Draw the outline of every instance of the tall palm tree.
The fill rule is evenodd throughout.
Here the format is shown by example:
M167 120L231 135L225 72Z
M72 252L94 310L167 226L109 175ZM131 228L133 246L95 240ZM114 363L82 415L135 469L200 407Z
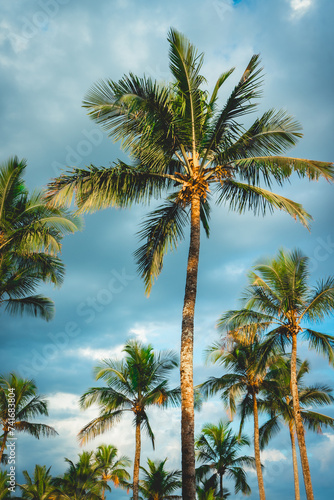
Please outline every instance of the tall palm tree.
M3 433L1 437L0 460L0 464L7 443L7 439L15 436L16 432L26 432L39 439L40 436L50 437L58 434L54 428L44 424L31 422L32 418L42 415L48 416L47 401L42 395L37 395L37 386L33 380L19 378L14 372L6 376L4 375L0 376L0 417Z
M271 351L263 352L264 344L258 335L253 335L252 343L246 343L234 341L228 351L220 341L208 348L208 358L224 367L227 372L220 377L211 377L205 382L200 387L205 396L220 393L224 403L229 409L233 416L238 409L241 417L240 430L241 433L246 418L253 414L254 432L254 449L255 463L258 481L260 500L265 500L265 493L260 455L259 434L259 411L262 405L260 397L262 391L270 388L271 382L266 380L266 374L270 366L277 362L277 353Z
M108 383L106 387L92 387L81 397L80 402L82 408L87 408L96 403L100 406L100 415L87 424L79 433L81 444L113 427L127 412L132 412L135 429L135 454L133 474L133 500L138 500L138 488L141 446L141 428L145 429L150 437L154 448L154 435L149 423L147 409L152 406L165 407L169 404L179 404L179 389L169 389L168 382L168 373L178 365L176 355L170 351L163 353L155 354L151 345L144 346L140 341L130 340L125 345L123 349L126 357L122 360L105 360L94 369L97 380L101 379Z
M106 490L110 491L110 487L101 477L101 471L102 467L94 462L93 456L93 452L84 452L80 454L77 464L66 458L65 459L69 466L64 475L53 479L52 482L55 487L57 500L101 500L101 491Z
M225 476L234 480L235 484L235 495L240 491L244 494L250 494L251 490L246 479L246 474L243 467L246 466L255 467L255 461L253 457L247 456L239 456L240 449L244 446L250 444L249 439L244 435L235 435L230 427L231 422L224 422L220 420L217 426L213 424L206 424L202 429L201 434L194 444L197 451L197 458L203 464L197 469L198 474L206 476L209 475L219 478L219 491L217 498L223 500L224 496L223 478Z
M143 243L136 253L138 269L144 280L147 294L163 267L163 257L169 248L174 248L183 237L185 226L190 222L190 238L182 321L180 374L181 380L182 413L181 418L183 500L192 500L195 496L193 359L194 316L197 287L201 222L208 236L211 193L213 189L217 191L217 201L240 213L250 209L256 214L277 208L285 211L306 225L310 217L299 204L269 191L273 180L281 185L293 172L313 180L323 177L330 181L333 177L332 163L290 158L280 156L302 136L300 125L284 111L268 110L246 130L238 120L256 109L254 101L260 97L262 80L258 54L252 57L245 71L223 107L218 108L218 94L221 87L234 70L232 69L220 75L211 95L203 88L205 80L201 73L203 57L183 35L171 28L168 35L170 67L173 81L162 85L145 76L140 78L131 73L118 81L100 81L91 88L83 102L92 119L102 126L114 140L120 140L123 149L129 153L133 162L130 166L119 160L110 168L91 166L85 169L76 168L62 175L50 183L48 198L51 205L70 204L74 195L79 211L88 212L112 206L126 207L134 203L147 203L151 198L164 197L165 203L149 214L139 233Z
M182 474L180 470L169 471L164 468L167 458L164 460L155 462L147 458L148 470L141 466L140 468L144 473L144 478L139 481L139 489L144 498L148 500L164 500L181 499L180 495L173 495L176 490L181 488L181 476Z
M100 472L102 480L106 483L109 481L112 481L115 487L124 485L126 480L127 482L130 478L130 474L124 468L131 466L131 460L126 456L122 456L119 458L117 458L118 451L116 447L112 445L103 445L98 446L97 451L94 455L94 459L97 465L101 466L101 470ZM104 500L105 496L105 488L102 491L102 500Z
M51 319L54 312L54 305L51 300L39 294L34 293L39 285L45 283L61 284L64 276L64 266L62 262L57 256L61 249L61 241L65 233L76 231L80 226L80 220L64 209L47 206L43 197L43 192L35 192L30 196L24 182L24 175L26 167L26 162L15 157L0 165L0 306L5 304L5 310L11 313L27 313L42 317L47 320Z
M289 429L290 438L292 449L292 456L294 480L295 492L295 500L300 500L300 494L296 446L295 439L295 423L291 390L291 363L288 359L284 366L271 369L265 377L272 381L274 390L270 390L263 402L263 407L267 408L270 418L259 428L260 438L260 447L264 448L272 437L278 433L281 427L281 423L285 423ZM309 409L312 408L332 404L334 401L332 394L332 390L329 386L316 384L311 386L304 386L303 377L309 372L310 366L307 360L303 361L297 360L297 379L299 399L303 423L308 429L320 432L323 427L334 427L334 418L328 416Z
M33 477L30 477L27 471L22 472L27 483L18 485L22 492L22 498L29 500L55 500L55 488L52 482L52 477L50 473L51 466L48 470L44 464L44 466L36 465L34 471Z
M334 337L311 329L309 325L313 323L318 323L334 312L334 276L321 280L313 287L308 284L309 273L308 266L309 260L299 249L288 252L281 249L276 257L265 259L254 267L254 271L249 274L249 285L245 292L243 302L243 309L235 311L229 311L220 319L220 324L237 335L247 337L255 330L267 331L266 352L277 346L283 348L287 345L292 345L291 358L291 389L296 430L299 447L307 500L314 500L310 471L305 441L304 429L298 393L297 370L297 337L308 341L310 347L327 356L330 362L334 362Z

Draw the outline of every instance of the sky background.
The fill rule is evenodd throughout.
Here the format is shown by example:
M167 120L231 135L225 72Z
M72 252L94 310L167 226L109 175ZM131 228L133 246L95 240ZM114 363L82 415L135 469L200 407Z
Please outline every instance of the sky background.
M239 79L253 54L260 52L265 75L264 92L256 115L270 108L285 108L303 124L304 138L288 153L292 156L328 161L333 161L333 28L334 3L327 0L207 0L181 1L83 0L19 0L0 3L0 162L14 155L27 159L26 181L29 189L41 188L68 166L108 165L125 154L88 117L81 105L85 94L94 82L102 78L117 80L130 72L163 81L169 79L167 33L170 27L180 30L206 55L203 70L209 91L221 73L234 65L236 69L220 93L222 105ZM138 246L137 232L148 208L135 206L128 210L111 209L85 216L85 230L64 238L62 256L66 269L66 279L60 291L47 286L40 290L56 302L56 316L51 323L28 317L10 317L1 312L1 373L16 371L22 376L35 379L40 392L49 399L49 418L44 421L59 431L59 437L39 440L21 434L17 443L17 481L22 482L22 470L32 471L36 463L51 466L53 475L65 472L64 456L75 461L79 452L76 434L97 412L93 409L82 413L78 407L78 397L94 384L92 369L102 358L119 356L126 339L136 338L149 342L158 350L172 349L179 353L181 317L188 243L188 233L178 250L166 256L163 270L148 299L144 294L144 285L136 273L133 253ZM220 368L204 366L204 349L219 337L215 324L224 311L238 306L238 300L245 285L247 271L261 257L274 255L279 248L299 248L310 257L311 282L333 273L334 254L333 213L333 187L324 181L313 183L295 179L280 192L303 204L314 219L310 232L284 213L258 217L248 214L240 216L221 206L213 206L210 239L202 237L195 328L194 372L196 385L212 374L220 375ZM265 487L269 500L293 499L293 482L289 435L285 427L263 453ZM156 436L156 451L152 450L149 439L143 434L142 466L147 459L167 459L170 469L180 467L180 409L150 411L151 424ZM327 500L333 492L334 431L327 431L322 434L307 433L306 437L316 500ZM84 449L94 449L101 443L111 443L132 459L134 452L134 429L129 420L123 420L113 430L89 443ZM308 381L334 384L334 373L325 360L300 345L299 356L310 360L312 371ZM206 422L217 423L228 416L217 398L207 402L196 416L196 434ZM252 490L251 499L258 498L256 475L250 470L248 477ZM328 320L318 328L333 335L334 321ZM128 498L125 492L114 489L110 498L121 500ZM328 407L325 412L334 417L334 407ZM177 369L171 383L178 384ZM245 430L252 434L250 421Z

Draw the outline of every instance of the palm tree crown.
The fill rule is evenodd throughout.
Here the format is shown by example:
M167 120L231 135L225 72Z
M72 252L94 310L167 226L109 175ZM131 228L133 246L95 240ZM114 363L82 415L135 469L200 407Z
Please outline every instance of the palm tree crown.
M181 470L166 471L165 467L166 460L155 462L149 459L147 460L148 468L140 467L140 468L144 474L144 478L139 481L140 484L139 489L144 498L150 500L164 500L181 499L180 495L174 495L174 492L181 487Z
M21 379L13 373L7 376L0 376L0 416L3 433L1 437L2 441L0 452L0 463L6 445L8 436L14 436L17 431L21 432L26 432L37 438L41 436L51 437L58 434L53 427L44 424L31 422L31 419L40 415L48 416L47 401L43 396L37 394L37 388L33 380ZM14 422L12 417L13 413L9 407L8 390L11 389L15 403L15 417Z
M199 256L201 222L208 236L211 195L215 190L217 202L241 213L249 209L256 214L277 208L285 211L306 225L310 217L299 204L270 191L273 180L280 185L294 172L313 181L321 177L332 181L334 171L331 163L291 158L280 156L302 136L300 125L284 111L268 110L247 129L240 123L240 119L256 109L255 100L260 97L262 81L258 55L253 56L224 106L219 109L217 97L222 86L232 73L232 69L220 75L210 96L204 87L205 79L201 74L203 55L178 31L171 29L168 35L170 68L173 81L162 85L148 77L138 77L131 73L118 81L107 80L96 83L87 94L84 103L92 119L102 126L115 141L120 140L124 150L130 154L132 166L118 160L111 168L90 166L84 169L75 168L49 183L48 199L51 205L70 204L74 195L79 212L92 211L112 206L127 207L134 203L148 203L150 199L164 197L164 203L148 215L139 234L143 242L136 254L138 269L144 280L147 294L162 269L164 256L169 249L173 249L183 237L186 224L191 223L190 239L182 322L181 355L180 363L182 407L181 421L183 492L184 500L193 500L195 493L193 362L193 335Z
M247 456L239 456L240 449L245 445L251 444L245 435L236 436L230 427L230 422L226 422L220 421L217 426L212 424L206 424L202 429L201 434L195 443L197 451L197 459L204 464L197 469L197 473L201 475L208 475L218 477L220 482L220 490L217 498L224 498L223 477L225 476L234 480L235 484L235 495L240 491L245 494L250 494L251 491L246 479L246 474L243 468L245 466L255 467L255 462L253 457Z
M100 473L101 475L101 479L107 483L108 481L112 481L115 487L127 485L126 481L130 480L130 474L124 469L132 464L130 460L127 456L122 456L117 458L118 451L116 447L110 444L111 445L102 445L98 446L97 450L94 455L94 459L96 463L101 469ZM102 500L104 500L104 489L102 495Z
M15 157L0 166L0 305L4 304L6 310L12 313L20 313L24 312L40 316L47 320L51 319L54 309L52 301L44 296L34 294L38 285L44 282L58 285L62 283L64 275L64 266L62 262L57 256L61 249L61 241L65 233L76 231L80 226L80 220L65 209L52 207L46 205L42 192L35 192L30 196L23 179L26 167L25 159L20 161Z
M100 408L100 416L94 419L81 430L79 435L82 443L104 432L113 426L126 413L130 411L133 415L133 420L136 431L136 448L134 466L134 499L138 492L138 485L141 442L141 427L146 430L154 447L154 435L150 425L147 410L151 406L165 407L170 404L175 405L179 404L179 389L170 389L168 385L168 373L178 365L175 353L170 352L155 354L151 345L145 346L140 341L130 340L124 347L125 358L121 360L106 360L100 365L95 368L96 380L102 379L107 382L107 387L91 387L81 398L81 407L86 408L97 402Z
M22 498L29 500L55 500L55 488L52 482L52 477L50 473L51 466L48 470L45 466L36 465L34 471L33 477L31 477L26 470L22 472L27 483L18 485L22 492Z

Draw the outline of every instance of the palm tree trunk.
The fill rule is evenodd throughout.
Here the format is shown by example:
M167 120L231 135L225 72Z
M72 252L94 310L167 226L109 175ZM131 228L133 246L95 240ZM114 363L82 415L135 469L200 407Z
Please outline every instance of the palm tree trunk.
M0 464L1 464L4 451L6 444L7 439L8 431L4 431L2 445L1 444L0 455Z
M260 500L266 500L265 494L261 463L260 456L259 434L258 411L257 400L255 392L253 394L253 403L254 425L254 449L256 469L258 481L259 491Z
M136 421L136 425L135 458L134 462L133 479L133 500L138 500L139 490L139 470L140 464L141 442L141 434L140 421Z
M299 481L298 469L297 456L295 439L294 432L294 427L293 422L289 422L290 440L291 440L292 452L293 468L294 480L295 496L295 500L300 500L300 496Z
M200 199L198 195L194 195L191 208L191 229L186 280L182 322L180 365L181 397L181 420L182 476L182 496L183 500L194 500L196 496L195 473L194 430L194 401L193 378L193 349L194 327L194 317L197 288L198 265L199 259L200 237Z
M223 500L223 474L220 473L220 496L221 500Z
M297 379L297 333L292 333L292 338L291 370L291 389L293 401L293 406L296 430L300 454L307 500L314 500L313 490L312 485L308 459L307 454L304 429L301 416L299 401Z

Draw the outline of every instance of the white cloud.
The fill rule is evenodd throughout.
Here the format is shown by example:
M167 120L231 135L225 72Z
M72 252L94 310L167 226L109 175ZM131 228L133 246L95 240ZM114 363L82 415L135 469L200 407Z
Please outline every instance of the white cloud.
M312 6L313 4L313 0L290 0L290 5L292 10L292 14L291 17L294 18L303 16Z
M261 452L261 461L266 462L274 462L283 461L287 460L287 458L280 450L276 449L267 449Z
M121 345L117 345L111 349L95 349L90 347L80 348L76 350L67 350L65 355L70 356L81 357L90 359L95 360L100 360L112 358L117 358L119 359L123 357L122 350L124 346L122 343Z

